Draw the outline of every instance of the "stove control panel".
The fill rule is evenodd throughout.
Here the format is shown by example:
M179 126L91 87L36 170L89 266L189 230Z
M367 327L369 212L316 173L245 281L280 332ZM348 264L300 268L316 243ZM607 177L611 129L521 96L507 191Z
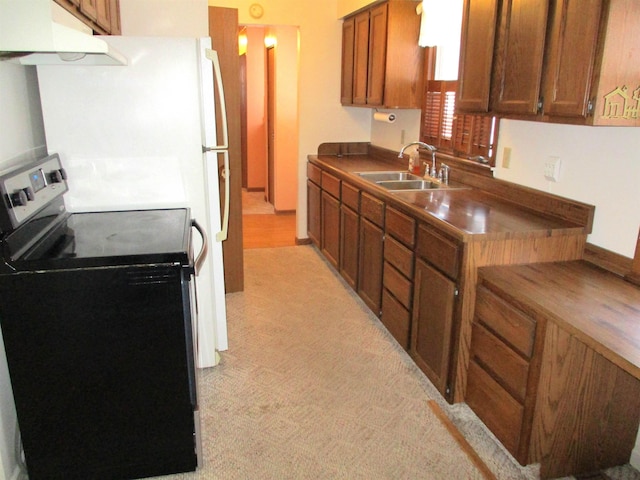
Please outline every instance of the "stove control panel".
M16 228L46 206L56 198L64 194L68 190L66 170L62 167L58 154L52 154L40 160L20 167L10 172L0 176L0 193L2 197L2 204L0 210L0 228L3 232Z

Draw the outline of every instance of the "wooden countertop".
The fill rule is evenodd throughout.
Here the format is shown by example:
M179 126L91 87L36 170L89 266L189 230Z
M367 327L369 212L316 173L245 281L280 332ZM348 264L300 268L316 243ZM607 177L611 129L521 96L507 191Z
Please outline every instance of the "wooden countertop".
M587 345L636 378L640 379L640 289L611 273L585 261L572 261L568 262L544 263L517 266L487 267L479 269L480 275L516 301L552 320Z
M459 183L451 182L450 187L456 188L442 188L424 191L393 192L361 178L355 172L396 170L403 171L402 165L398 160L384 159L367 155L309 155L309 160L342 179L384 200L390 204L439 227L451 235L465 242L511 238L559 235L582 235L586 233L584 226L567 220L554 218L505 200L496 195Z

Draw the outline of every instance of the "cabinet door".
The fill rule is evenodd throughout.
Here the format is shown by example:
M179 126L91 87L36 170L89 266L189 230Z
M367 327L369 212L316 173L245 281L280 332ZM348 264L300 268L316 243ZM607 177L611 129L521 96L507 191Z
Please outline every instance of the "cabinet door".
M355 33L355 16L344 20L342 32L342 62L341 85L341 103L344 105L350 105L353 100L354 63Z
M353 86L353 104L361 105L365 105L367 101L368 56L369 54L369 11L357 15L355 18L354 35Z
M418 259L416 263L412 325L411 346L410 352L416 363L446 399L449 399L450 394L448 383L451 354L453 318L456 293L456 284L424 261Z
M340 272L342 276L352 289L357 291L358 283L358 266L359 244L359 215L348 207L342 205L340 212L341 221L340 222Z
M369 31L369 58L368 73L367 104L372 105L382 105L384 94L387 41L387 28L388 6L386 3L371 9Z
M110 20L111 24L109 30L111 35L120 35L121 33L120 13L119 0L109 0Z
M308 235L311 241L319 248L321 247L320 241L321 237L321 190L319 186L308 180L307 183L307 191L308 207L307 224Z
M535 115L539 109L540 94L548 9L548 0L504 0L502 3L494 70L495 76L492 88L492 98L493 110L498 113L527 114Z
M489 112L489 105L492 67L497 23L498 0L465 0L463 14L461 47L460 54L460 69L456 105L458 110L462 112Z
M94 21L96 21L98 12L97 9L97 4L98 0L81 0L80 7L81 12L89 18Z
M552 6L546 62L543 93L545 114L556 116L574 116L587 117L593 70L596 57L603 0L557 0Z
M322 237L321 242L321 250L327 259L334 268L338 269L339 259L340 233L340 202L327 192L323 191L321 195L321 200L322 204L321 209L322 222L321 233Z
M103 28L105 31L110 32L111 30L111 26L110 9L109 0L96 0L96 20L99 26Z
M360 227L360 247L359 264L358 293L363 300L376 316L380 316L381 308L382 275L383 269L383 230L365 218L361 218Z

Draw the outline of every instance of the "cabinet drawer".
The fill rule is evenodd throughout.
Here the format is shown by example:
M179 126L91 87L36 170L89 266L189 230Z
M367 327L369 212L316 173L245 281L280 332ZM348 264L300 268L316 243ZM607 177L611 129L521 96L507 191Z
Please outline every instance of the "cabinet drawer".
M413 247L415 244L415 234L416 220L406 215L391 207L387 207L386 212L386 220L385 224L386 232L409 247Z
M385 289L383 289L382 298L382 311L381 320L383 324L391 334L405 350L409 350L410 320L410 313L406 308Z
M330 194L339 200L340 198L340 191L341 181L336 177L323 171L321 173L321 183L322 189Z
M467 390L465 401L476 414L503 444L512 455L517 456L522 428L524 410L522 405L518 402L472 359L469 364Z
M484 286L480 284L477 289L475 312L476 319L485 325L506 342L513 348L528 358L531 358L534 344L536 326L535 321L506 302Z
M416 253L438 268L452 279L457 279L459 272L459 254L460 248L458 244L434 231L432 227L428 227L424 225L420 225L418 229L418 237Z
M313 164L309 163L307 165L307 176L309 180L310 180L319 186L321 185L321 178L322 170L318 167Z
M384 222L385 206L383 202L364 192L361 194L361 215L363 216L379 227L384 227Z
M486 370L491 373L500 384L513 396L520 402L524 404L526 393L529 368L529 363L498 338L480 324L474 323L472 332L471 347L471 357Z
M403 276L393 267L388 262L384 262L383 275L383 286L393 294L404 307L408 309L411 307L412 297L412 283Z
M384 259L396 268L405 276L410 279L413 279L414 260L414 256L413 252L405 247L397 241L390 237L386 237L385 242Z
M342 202L347 206L357 213L359 213L360 209L360 193L358 189L349 184L342 182Z

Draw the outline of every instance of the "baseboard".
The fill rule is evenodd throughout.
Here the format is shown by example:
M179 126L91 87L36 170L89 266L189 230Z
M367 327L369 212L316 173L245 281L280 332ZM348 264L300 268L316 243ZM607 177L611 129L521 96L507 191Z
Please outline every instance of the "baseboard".
M244 189L248 192L264 192L265 190L265 188L255 187L253 188L246 188Z
M278 210L274 209L274 213L277 215L288 215L295 214L296 212L296 210Z
M296 245L310 245L312 242L310 238L300 238L296 237L295 241Z

